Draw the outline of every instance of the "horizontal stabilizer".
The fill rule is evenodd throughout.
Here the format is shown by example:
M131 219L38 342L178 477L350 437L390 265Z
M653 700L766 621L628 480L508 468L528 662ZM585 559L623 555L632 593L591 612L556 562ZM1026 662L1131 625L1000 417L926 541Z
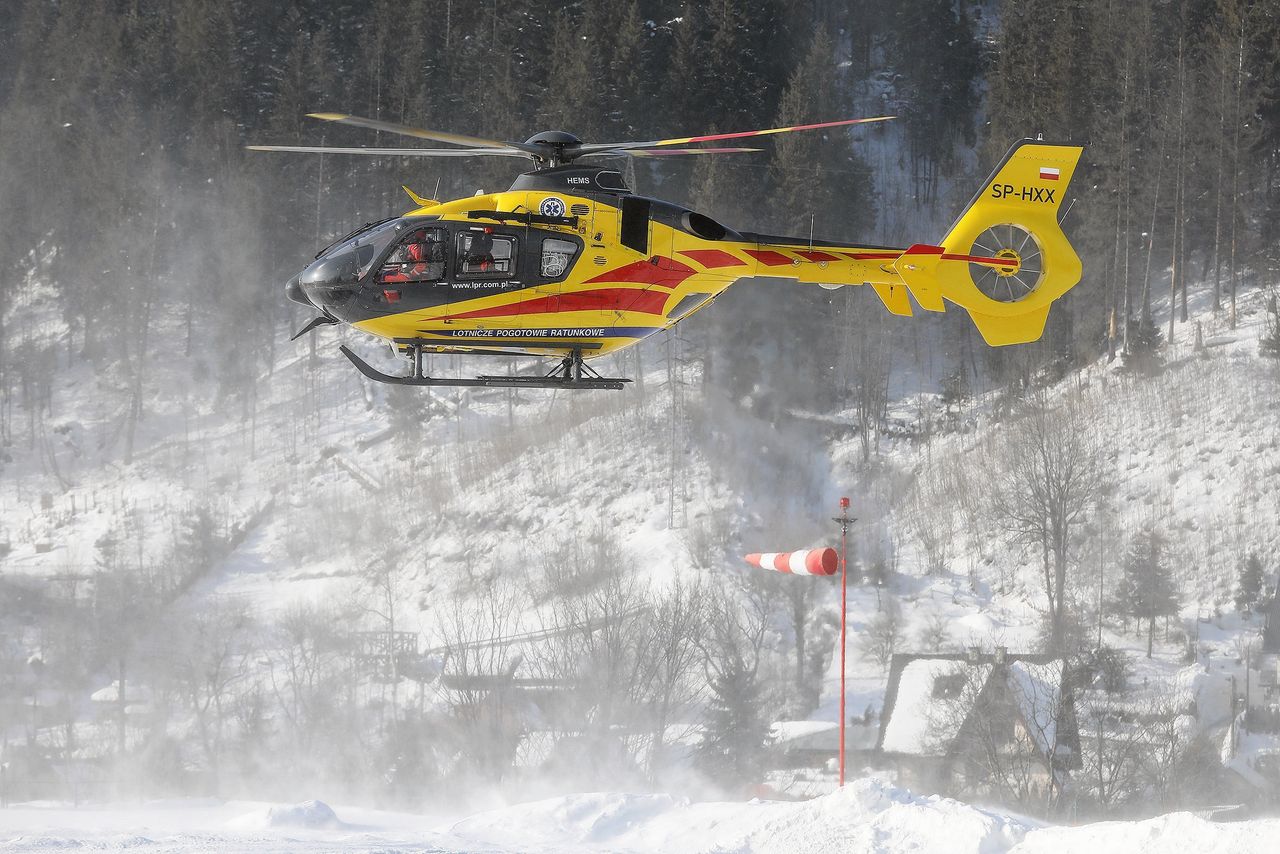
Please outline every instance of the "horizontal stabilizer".
M891 314L908 317L914 315L907 292L907 288L890 284L871 282L871 287Z
M893 265L894 269L903 280L922 309L935 312L945 312L942 290L938 276L938 266L944 251L943 247L920 244L916 244L907 249Z

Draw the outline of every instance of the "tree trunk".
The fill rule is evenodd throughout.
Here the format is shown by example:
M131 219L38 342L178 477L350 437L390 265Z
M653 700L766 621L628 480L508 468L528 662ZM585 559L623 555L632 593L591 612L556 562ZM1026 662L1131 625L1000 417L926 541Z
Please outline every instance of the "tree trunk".
M1147 236L1148 250L1142 288L1141 309L1141 327L1145 328L1153 325L1151 306L1151 272L1155 240L1159 201L1161 192L1164 157L1164 146L1162 142L1159 152L1155 182L1150 230Z
M126 657L122 654L118 657L117 704L118 719L117 724L117 748L118 756L123 757L127 749L126 698Z
M1241 91L1243 84L1244 16L1241 14L1235 92L1235 110L1233 115L1234 135L1232 161L1232 185L1230 217L1230 292L1229 327L1235 330L1237 323L1237 306L1236 302L1239 272L1237 267L1238 221L1240 126Z

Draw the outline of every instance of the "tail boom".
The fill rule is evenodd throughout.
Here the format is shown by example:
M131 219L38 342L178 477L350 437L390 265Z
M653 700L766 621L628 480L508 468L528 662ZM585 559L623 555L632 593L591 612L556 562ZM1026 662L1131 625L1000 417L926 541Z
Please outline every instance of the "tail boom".
M1042 336L1050 306L1080 281L1082 266L1059 224L1059 209L1083 150L1080 146L1053 145L1026 139L1015 144L938 245L919 244L906 248L848 246L752 235L754 245L743 250L756 261L755 276L783 278L825 286L870 285L890 313L910 317L912 299L924 311L943 312L947 301L966 310L989 346L1034 342Z

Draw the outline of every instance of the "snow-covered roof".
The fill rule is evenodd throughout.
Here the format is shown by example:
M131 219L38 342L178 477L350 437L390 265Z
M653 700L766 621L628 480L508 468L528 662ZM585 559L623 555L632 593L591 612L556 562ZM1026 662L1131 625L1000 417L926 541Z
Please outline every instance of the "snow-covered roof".
M906 662L894 664L879 749L886 753L920 756L944 756L973 712L979 696L993 678L1000 679L1037 749L1047 757L1056 751L1069 750L1074 737L1061 738L1059 734L1063 708L1061 692L1066 662L1041 656L1010 655L1002 659L989 655L975 659L957 656L904 656Z
M1064 664L1061 659L1038 664L1015 660L1008 668L1009 688L1018 706L1028 733L1044 755L1050 755L1057 747L1057 725L1060 709L1060 693Z
M780 745L838 729L838 723L833 721L778 721L771 724L769 735L773 744Z
M840 723L833 721L774 721L769 728L769 738L774 746L787 750L835 750L840 741Z
M107 704L119 703L118 682L113 682L92 693L90 698L92 702ZM151 693L147 688L130 684L126 689L126 702L148 702L151 698Z
M885 726L881 749L886 752L914 755L941 755L958 734L977 693L990 677L993 667L991 663L969 663L963 659L919 659L908 662L900 673L895 701ZM938 680L950 680L958 682L958 694L944 689Z

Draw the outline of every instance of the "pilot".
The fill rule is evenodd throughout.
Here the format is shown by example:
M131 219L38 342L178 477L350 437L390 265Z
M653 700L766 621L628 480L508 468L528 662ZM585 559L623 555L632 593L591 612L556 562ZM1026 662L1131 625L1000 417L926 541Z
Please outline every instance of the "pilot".
M443 278L445 270L446 248L443 242L443 231L436 229L418 229L403 240L388 258L381 272L381 280L385 282L406 282L437 281Z

